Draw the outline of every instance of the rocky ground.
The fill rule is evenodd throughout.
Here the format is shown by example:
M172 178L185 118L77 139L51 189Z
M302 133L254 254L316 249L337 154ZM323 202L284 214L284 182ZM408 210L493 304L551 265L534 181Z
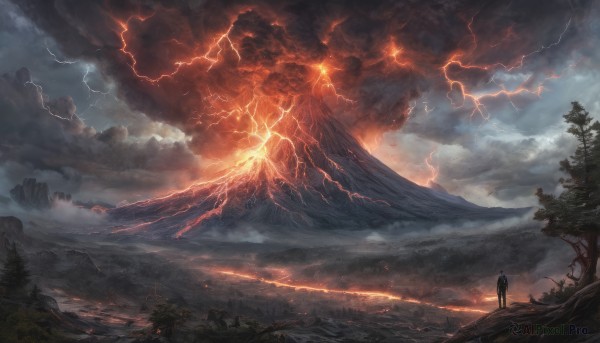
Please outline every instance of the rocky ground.
M551 285L542 278L560 265L559 255L568 252L561 244L540 234L538 228L525 225L507 229L490 226L473 226L450 231L443 227L420 233L390 230L378 232L330 232L320 235L312 231L278 232L243 230L218 236L208 232L202 240L150 240L114 232L116 228L101 224L83 227L67 227L38 219L25 221L22 231L16 219L4 219L0 231L0 258L4 257L6 244L15 240L26 256L34 283L55 300L60 318L68 318L70 338L80 340L99 339L106 342L130 342L147 337L150 313L156 304L166 301L191 311L192 317L174 336L175 341L201 341L199 337L213 337L213 341L231 341L235 337L292 342L440 342L450 337L456 330L495 308L494 284L497 270L503 268L508 271L512 286L509 301L523 301L540 290L531 287L537 283L546 289ZM221 313L219 320L208 320L210 311Z
M515 303L505 309L495 311L486 315L474 322L462 327L458 331L447 343L460 342L588 342L600 342L600 280L579 291L563 304L557 305L550 305L526 303ZM542 326L547 328L537 328Z

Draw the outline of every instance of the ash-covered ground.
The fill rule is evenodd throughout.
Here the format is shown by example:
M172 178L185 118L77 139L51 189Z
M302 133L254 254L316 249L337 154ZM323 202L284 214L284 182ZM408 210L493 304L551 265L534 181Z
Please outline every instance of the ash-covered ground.
M18 242L25 253L34 283L57 301L60 311L89 324L77 337L83 339L92 336L107 341L133 341L140 329L149 326L148 318L155 304L167 301L192 311L192 317L173 339L188 342L198 323L205 323L209 312L217 313L222 324L231 328L239 315L241 322L254 321L266 326L278 323L286 342L379 342L442 341L463 325L496 308L495 282L499 269L505 270L511 280L508 301L528 301L530 293L536 297L553 285L543 277L564 275L564 261L568 261L569 251L560 241L543 235L536 224L520 219L483 223L469 222L459 226L420 227L416 224L398 225L377 231L366 231L238 228L225 231L209 230L192 240L182 239L152 240L134 235L113 234L115 227L104 221L79 226L60 224L41 212L24 219L24 234L5 232L5 238Z

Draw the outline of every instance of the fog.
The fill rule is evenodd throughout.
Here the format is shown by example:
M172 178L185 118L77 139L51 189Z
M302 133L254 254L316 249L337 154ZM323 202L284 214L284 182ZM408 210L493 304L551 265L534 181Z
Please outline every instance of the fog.
M544 236L538 223L532 223L528 216L496 222L471 222L425 227L408 223L391 226L383 230L344 230L286 229L244 225L226 230L211 229L200 233L192 239L154 239L133 233L113 233L117 227L103 216L67 203L59 203L50 210L25 212L12 207L4 208L23 219L25 238L20 239L36 284L56 299L60 308L86 318L96 318L106 332L121 333L128 331L127 324L143 328L153 304L166 300L191 309L198 318L204 318L209 309L225 310L232 317L241 316L265 322L299 320L309 323L318 318L327 319L327 329L344 337L370 332L389 320L391 328L412 327L401 334L415 340L426 326L430 328L424 339L434 341L497 306L495 292L497 273L501 268L508 275L510 286L508 302L529 301L529 294L537 298L554 284L544 277L563 278L572 253L560 240ZM285 332L292 337L309 337L315 333L316 327L300 324ZM326 341L337 342L333 334L320 336ZM345 321L354 317L351 325Z

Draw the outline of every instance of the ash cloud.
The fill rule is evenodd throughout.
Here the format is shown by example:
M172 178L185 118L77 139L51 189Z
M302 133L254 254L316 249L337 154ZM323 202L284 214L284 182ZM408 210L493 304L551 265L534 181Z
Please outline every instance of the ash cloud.
M287 93L302 92L307 86L306 69L324 61L333 65L330 77L341 93L357 102L357 106L339 106L331 101L336 116L358 137L372 131L381 132L402 128L408 117L411 103L427 91L444 89L448 86L440 77L440 68L452 54L462 53L468 63L515 63L523 54L538 48L560 34L569 18L574 22L565 34L564 41L583 29L579 24L589 3L556 1L530 2L430 1L426 2L368 1L330 1L326 2L292 1L167 2L159 1L122 3L114 1L83 3L72 1L43 1L29 0L16 3L40 27L54 37L68 55L98 63L107 74L119 81L121 94L132 106L156 119L178 126L191 136L194 151L207 155L231 139L231 127L224 125L210 126L209 109L201 99L209 94L197 84L210 84L218 94L233 95L239 93L256 68L266 68L270 72L260 81L267 92L280 91ZM206 73L206 65L195 63L173 77L163 79L158 86L136 78L131 68L132 59L118 50L122 47L120 34L123 30L119 23L128 23L128 31L123 35L128 43L127 49L134 53L136 71L151 78L174 72L173 62L207 50L207 46L233 23L230 37L238 49L241 61L230 51L223 51L223 61ZM394 68L385 51L391 42L401 47L403 56L411 60L412 68ZM529 72L539 73L561 62L562 55L548 53L527 66ZM492 73L451 70L472 85L491 81ZM134 16L147 18L143 20L129 19Z
M126 133L113 123L95 138L104 144L124 144L121 138L176 126L189 136L189 150L208 158L219 156L236 147L231 131L248 123L212 125L204 99L212 93L234 97L249 86L249 79L260 67L269 71L260 78L259 89L266 94L302 94L311 88L307 81L317 63L324 62L329 68L329 74L339 93L357 102L350 105L331 96L326 99L336 117L358 138L367 138L398 129L426 140L470 151L441 169L442 184L454 192L462 193L471 183L487 191L515 181L513 175L527 175L527 180L536 183L535 162L521 160L522 155L498 157L509 164L495 164L494 171L474 175L469 166L483 160L489 148L495 151L496 144L485 144L485 149L477 149L479 117L471 118L472 105L467 102L461 107L452 106L446 96L450 89L440 69L454 54L460 54L462 62L480 65L501 63L513 67L526 55L523 65L511 74L500 68L485 70L448 68L448 76L462 80L471 90L494 90L495 82L515 87L521 85L532 87L556 73L596 69L598 26L592 19L598 11L593 2L577 1L484 2L478 1L313 1L150 1L146 2L96 1L83 3L71 0L27 0L15 2L2 16L15 25L2 26L3 30L21 30L33 24L20 16L25 15L43 32L56 40L58 50L70 59L80 59L95 65L108 80L115 81L121 98L134 109L149 115L145 124L127 125ZM485 100L486 108L501 125L514 125L520 134L519 142L533 137L539 145L543 136L554 132L561 119L554 109L580 97L579 87L556 85L557 91L568 90L564 96L542 101L537 95L527 94ZM224 49L221 61L207 72L207 62L186 66L175 76L154 84L136 78L131 69L131 59L120 51L122 23L133 16L148 18L144 20L131 19L125 34L129 50L135 52L137 71L152 78L174 71L173 61L206 52L209 44L233 24L230 35L240 55L240 61L231 49ZM122 175L112 170L106 178L112 188L121 185L157 185L165 182L149 171L140 168ZM493 193L505 201L511 196L531 196L523 182L504 193ZM62 115L73 115L73 103L66 99L52 103ZM389 57L391 43L401 49L400 58L410 61L404 68ZM85 179L77 167L51 171L60 175L70 173L71 180ZM421 104L425 100L437 110L425 116ZM455 89L447 95L458 104L463 100ZM552 188L550 178L542 186ZM529 151L549 150L540 146ZM148 142L148 150L157 144Z

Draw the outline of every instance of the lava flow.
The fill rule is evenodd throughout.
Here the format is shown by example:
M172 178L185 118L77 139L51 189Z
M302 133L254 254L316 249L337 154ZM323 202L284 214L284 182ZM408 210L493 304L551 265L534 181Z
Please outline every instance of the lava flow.
M440 309L459 312L488 313L488 311L468 307L454 306L448 306L438 305L428 302L408 297L404 297L396 294L378 291L356 290L351 290L331 289L326 287L287 283L280 281L267 279L249 274L228 270L216 271L221 274L237 278L256 281L280 287L289 288L295 290L303 290L309 292L316 292L334 294L348 295L371 298L381 298L386 300L390 300L424 305L434 307Z
M385 90L387 86L375 84L367 88L361 87L376 75L409 79L426 77L441 78L449 88L448 98L456 90L463 106L467 99L472 103L471 117L476 113L489 117L484 100L504 95L510 98L522 93L541 94L543 82L534 87L523 85L511 90L493 80L499 69L509 72L522 66L528 54L519 59L520 63L507 67L502 64L480 64L468 62L479 54L474 25L475 16L464 26L473 43L470 50L454 49L441 58L434 58L405 43L391 30L377 52L342 51L346 18L336 18L318 32L317 48L311 49L298 44L294 33L276 13L257 6L228 13L227 24L205 33L204 39L197 39L195 31L178 26L155 42L146 42L138 38L154 26L163 27L180 18L178 11L158 8L151 13L114 17L121 45L119 51L135 83L159 103L174 107L178 123L190 136L189 146L206 160L203 180L182 191L163 197L140 202L113 211L116 217L135 219L137 223L114 232L136 232L153 228L172 232L171 236L179 238L209 221L236 216L238 221L265 222L288 226L334 227L338 225L378 226L400 219L432 219L430 213L436 210L441 219L461 217L457 210L475 212L469 215L486 217L477 206L449 196L440 196L406 182L374 158L358 144L357 139L367 145L365 137L379 137L383 131L401 127L415 108L410 103L421 93L417 88L395 96L390 105L379 103L383 95L370 93L372 88ZM470 71L485 72L501 90L476 93L460 77ZM429 173L425 186L430 186L437 177L439 168L431 165L431 155L425 160ZM174 99L165 97L173 89L179 90ZM159 54L157 49L170 51L167 55ZM361 107L374 100L373 106Z
M230 192L234 190L245 193L248 199L256 198L259 186L264 187L264 193L280 210L289 211L286 207L280 204L275 194L283 190L303 201L300 188L308 188L307 177L319 177L323 187L334 187L351 201L355 199L385 203L381 200L371 198L347 188L335 179L333 173L344 171L321 146L321 138L316 136L315 129L324 119L319 116L328 115L328 109L323 109L322 98L331 96L340 101L352 103L353 101L338 91L331 78L329 71L336 68L323 62L306 66L293 65L285 62L280 64L281 74L274 74L264 67L255 67L244 82L239 85L239 91L233 96L220 94L208 87L203 92L208 95L201 99L207 111L195 119L199 125L227 134L234 149L228 157L214 162L224 170L208 180L194 184L190 188L207 190L205 199L212 204L200 215L186 221L185 225L175 233L175 237L180 237L209 218L222 215L224 207L231 203ZM232 38L234 25L230 26L226 32L217 35L204 52L172 63L172 70L155 76L144 75L139 69L135 53L129 50L128 36L129 26L132 21L145 22L153 15L146 17L135 16L119 22L122 29L120 35L122 42L121 52L130 59L131 70L140 80L154 84L174 78L187 67L203 64L206 74L233 55L235 63L243 63L241 55ZM285 78L297 76L296 91L276 89L270 89L265 86L274 75ZM136 231L166 218L160 218L154 221L115 231ZM251 32L238 33L242 39L253 36ZM177 213L191 208L187 205L173 210ZM177 197L178 193L159 199L162 201ZM309 175L309 168L318 175ZM326 195L322 193L322 198L327 202Z

